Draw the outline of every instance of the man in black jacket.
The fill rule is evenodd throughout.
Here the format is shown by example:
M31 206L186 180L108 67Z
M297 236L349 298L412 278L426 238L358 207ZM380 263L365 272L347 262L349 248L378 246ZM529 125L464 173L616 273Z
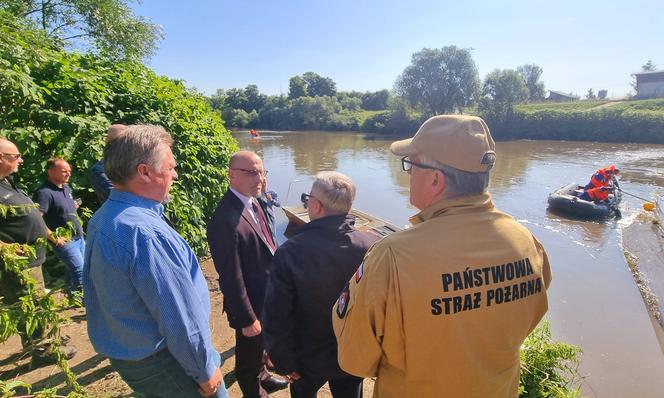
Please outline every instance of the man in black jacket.
M277 372L286 375L291 383L291 398L314 397L319 388L328 382L334 398L357 398L362 396L362 379L348 374L341 370L337 361L337 345L332 326L331 315L332 308L344 286L357 270L366 252L379 237L354 229L355 217L349 214L355 194L355 186L347 176L337 172L318 173L305 203L311 221L296 232L294 236L280 247L275 254L267 288L263 313L263 331L266 348Z

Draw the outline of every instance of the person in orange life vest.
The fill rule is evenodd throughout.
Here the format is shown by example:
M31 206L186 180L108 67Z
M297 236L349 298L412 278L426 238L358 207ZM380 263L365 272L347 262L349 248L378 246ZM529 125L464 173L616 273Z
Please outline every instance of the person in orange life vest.
M600 186L602 187L598 187L587 189L585 189L583 193L578 198L588 201L593 201L599 203L608 200L609 194L614 188L612 187Z
M598 170L591 176L591 180L584 188L585 190L589 190L593 188L606 187L611 185L615 176L619 173L619 169L612 165Z

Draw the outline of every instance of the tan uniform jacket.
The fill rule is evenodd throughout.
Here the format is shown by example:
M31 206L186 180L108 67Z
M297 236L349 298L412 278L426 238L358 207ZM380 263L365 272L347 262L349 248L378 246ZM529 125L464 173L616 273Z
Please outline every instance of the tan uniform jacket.
M441 201L412 218L413 227L387 237L375 244L350 282L348 291L340 297L333 310L333 324L339 347L338 358L342 369L357 376L377 378L373 397L385 398L394 397L516 397L519 380L519 347L548 309L546 290L551 280L551 272L545 250L529 231L510 216L495 209L489 194Z

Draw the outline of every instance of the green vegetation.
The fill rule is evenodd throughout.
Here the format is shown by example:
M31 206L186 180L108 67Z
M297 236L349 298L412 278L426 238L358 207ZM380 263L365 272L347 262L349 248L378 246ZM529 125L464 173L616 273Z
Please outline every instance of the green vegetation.
M613 105L604 101L580 101L565 103L551 103L516 105L513 117L503 126L489 124L495 137L503 140L524 138L529 139L564 140L618 142L664 143L664 100L631 100Z
M36 255L36 246L44 246L47 242L41 241L35 246L15 244L0 245L0 275L12 274L25 291L19 301L13 304L7 304L3 302L0 306L0 344L5 342L9 337L19 333L19 326L28 337L38 330L43 330L45 337L51 341L51 349L57 357L57 363L65 377L65 382L70 391L68 398L77 398L86 396L82 388L78 383L74 374L69 367L65 355L59 348L61 344L60 327L66 320L61 314L62 310L70 306L70 302L66 299L56 302L52 292L47 294L36 288L36 282L28 270L28 264ZM2 397L8 397L16 395L16 390L23 389L30 391L31 386L27 384L16 380L8 382L0 381L0 393ZM0 210L0 221L9 213L26 210L3 206Z
M544 320L538 326L528 337L522 346L520 354L521 360L521 377L519 389L519 397L524 398L572 398L581 396L580 391L581 379L578 372L579 358L581 351L578 347L552 340L550 329L548 320Z
M664 98L660 99L639 100L622 102L617 104L612 107L615 109L629 110L642 111L653 111L657 112L664 113Z
M440 49L425 49L413 54L411 64L404 71L395 84L396 92L406 100L414 108L422 110L425 114L430 115L453 113L475 103L480 91L480 81L478 71L471 54L471 49L462 49L455 46L448 46Z
M417 127L421 121L420 113L414 111L397 98L392 97L388 89L375 92L337 92L335 83L331 79L320 76L312 72L308 72L301 76L296 76L290 79L290 91L288 96L267 96L260 93L255 85L249 85L243 89L219 90L208 99L211 106L218 111L229 126L289 130L307 129L312 130L329 130L344 131L355 130L388 132L411 131L402 129L404 125L404 117L407 125ZM312 92L318 94L322 93L331 95L310 95Z
M226 169L230 155L237 150L237 145L225 128L219 115L211 109L205 97L185 87L182 82L158 76L133 58L145 54L124 47L116 52L99 47L95 53L72 53L65 51L63 41L53 36L29 19L7 11L7 0L0 3L0 134L16 143L25 160L15 181L30 191L43 181L46 160L55 155L67 159L74 171L70 183L76 197L83 199L81 214L85 220L99 205L87 178L89 169L102 155L106 130L111 123L142 123L163 125L175 138L173 150L178 161L179 178L174 184L166 210L170 219L199 255L206 253L205 223L227 186ZM59 328L64 321L61 311L72 304L67 298L56 302L53 292L46 294L35 288L35 282L27 270L28 259L35 254L35 247L12 244L0 247L0 278L13 274L27 291L17 304L0 303L0 343L18 332L20 326L29 334L38 328L44 329L54 348L60 343ZM65 376L72 398L83 396L83 392L60 352L58 363ZM48 2L68 9L71 4L110 7L121 3L110 0L100 1ZM0 381L0 395L12 396L17 388L26 388L22 383ZM0 222L9 215L26 209L0 206ZM51 396L56 392L52 389L40 392L41 396ZM16 1L18 5L32 3ZM118 62L118 57L130 59ZM66 230L56 232L66 234Z
M88 169L102 156L105 131L111 123L141 123L162 125L173 134L176 143L173 149L178 162L179 178L175 183L167 213L178 229L199 254L206 253L204 224L226 187L225 167L230 156L237 148L218 115L213 112L204 97L186 88L181 82L159 76L139 63L131 61L116 62L88 54L68 53L59 48L53 40L7 13L0 11L0 134L17 143L26 160L21 169L19 182L32 189L43 180L45 161L52 156L65 157L74 169L71 184L76 196L81 198L89 215L99 204L87 180Z
M518 67L517 69L518 73L522 76L528 90L528 101L542 101L545 97L545 88L544 83L540 81L541 76L544 69L534 64L527 64Z
M497 69L486 76L482 91L482 97L479 102L478 111L489 125L494 126L504 126L513 118L514 110L514 104L525 101L529 95L529 90L524 79L521 74L515 70L499 70Z
M107 58L140 60L152 54L163 35L160 27L139 16L134 15L128 4L132 0L0 0L0 8L22 20L34 22L33 26L56 43L79 49L86 49L102 55Z
M522 104L515 105L515 110L522 112L547 111L584 111L589 110L601 105L608 103L610 101L602 101L596 100L594 101L585 101L563 102L545 102Z

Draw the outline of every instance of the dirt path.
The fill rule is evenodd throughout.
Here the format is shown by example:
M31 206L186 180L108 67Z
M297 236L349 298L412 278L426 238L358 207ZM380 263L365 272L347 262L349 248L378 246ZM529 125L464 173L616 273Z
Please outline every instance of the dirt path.
M128 387L111 368L108 360L94 351L88 339L84 309L75 309L67 312L72 321L62 327L63 333L72 337L69 344L76 346L78 351L75 357L69 361L70 366L79 379L79 382L92 397L133 397L131 391ZM211 326L214 343L225 361L222 367L222 371L231 398L238 398L242 396L233 373L235 359L234 354L234 331L229 328L225 315L221 314L222 295L219 290L215 271L211 261L205 260L201 264L209 286L212 307ZM47 366L33 370L29 369L29 358L21 358L21 346L19 337L15 336L0 347L0 380L21 380L33 385L35 391L45 388L57 386L62 394L67 392L62 374L56 366ZM288 389L270 394L271 398L289 398ZM372 396L373 381L365 381L365 397ZM326 384L319 393L319 397L332 397Z

